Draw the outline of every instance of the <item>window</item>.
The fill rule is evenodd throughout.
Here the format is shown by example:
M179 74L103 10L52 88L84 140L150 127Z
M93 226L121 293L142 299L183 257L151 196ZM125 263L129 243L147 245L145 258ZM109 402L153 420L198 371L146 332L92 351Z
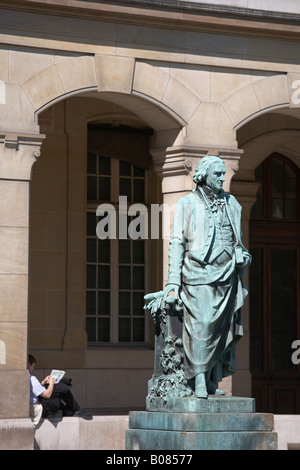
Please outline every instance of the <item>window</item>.
M147 202L147 171L132 163L96 154L89 153L87 159L87 198L86 231L86 327L89 344L139 344L147 342L147 326L143 308L144 302L143 298L147 287L146 265L148 245L148 241L140 238L134 239L127 237L120 238L117 231L117 237L110 239L99 239L96 234L96 227L101 218L96 216L96 210L99 204L109 202L115 210L117 226L119 219L119 196L126 196L128 205ZM133 217L126 216L128 226L132 221Z
M256 180L261 183L260 192L252 211L250 225L250 249L252 256L252 263L249 270L250 338L250 365L252 377L252 394L255 399L257 411L264 411L280 414L299 413L299 366L292 361L292 345L300 330L300 304L299 300L300 274L299 268L300 254L300 224L298 203L299 199L299 170L291 161L279 154L273 154L256 169Z
M255 171L256 181L261 183L256 202L253 207L251 217L253 219L270 219L279 221L286 220L294 221L299 219L299 205L297 197L297 193L299 185L299 171L292 162L283 156L278 154L274 154L267 159Z

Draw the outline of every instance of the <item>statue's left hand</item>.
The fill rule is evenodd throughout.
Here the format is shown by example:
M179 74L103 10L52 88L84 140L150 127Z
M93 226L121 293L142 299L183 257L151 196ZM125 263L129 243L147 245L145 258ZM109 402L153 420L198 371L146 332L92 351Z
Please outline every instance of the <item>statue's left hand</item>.
M163 300L166 301L167 299L167 298L171 292L174 292L174 296L176 300L177 299L179 295L179 286L174 284L170 284L166 286L164 292L164 296Z
M252 258L250 254L243 254L244 262L244 267L249 266L250 266Z

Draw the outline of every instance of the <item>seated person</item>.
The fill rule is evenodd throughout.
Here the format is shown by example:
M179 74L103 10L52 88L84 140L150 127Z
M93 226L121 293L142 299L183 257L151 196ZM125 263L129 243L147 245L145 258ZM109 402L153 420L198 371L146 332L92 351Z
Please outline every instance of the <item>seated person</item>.
M35 427L39 422L42 416L50 418L55 416L58 411L62 409L63 416L75 416L82 417L86 419L90 419L93 417L79 406L70 390L71 383L71 379L64 378L57 384L54 383L54 379L49 375L41 382L32 374L36 364L36 359L31 355L29 355L28 362L28 369L30 376L30 416L32 417Z

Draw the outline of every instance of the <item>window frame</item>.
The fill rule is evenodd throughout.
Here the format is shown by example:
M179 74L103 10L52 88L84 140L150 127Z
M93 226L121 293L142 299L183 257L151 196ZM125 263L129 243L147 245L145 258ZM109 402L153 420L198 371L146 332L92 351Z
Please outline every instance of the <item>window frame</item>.
M251 214L251 220L265 220L282 223L283 222L296 222L300 221L300 203L299 199L300 187L300 169L288 158L278 153L273 153L257 167L261 167L262 171L261 184L262 182L262 195L260 199L262 200L262 217L256 217ZM273 189L272 184L273 179L272 174L272 165L274 160L277 160L292 169L295 174L296 186L295 190L296 194L295 200L296 204L296 218L287 218L284 216L281 218L277 218L272 215L272 202L277 198L273 198L272 189ZM285 202L290 199L285 197L285 193L284 191L282 200Z
M131 325L131 341L119 341L119 322L122 317L119 312L119 265L123 263L119 263L119 191L120 171L119 173L120 161L123 161L137 167L144 169L145 173L144 181L145 185L144 193L146 197L144 201L127 201L127 217L129 221L128 211L129 207L134 204L142 204L146 206L148 211L148 227L149 225L149 169L146 169L134 162L129 162L123 159L107 157L111 159L111 184L110 191L111 201L104 200L96 201L86 200L86 218L88 213L95 213L95 237L90 236L86 232L86 246L88 237L94 237L98 245L98 239L96 233L96 227L97 223L96 212L98 206L103 203L109 203L114 207L116 216L117 238L110 240L110 312L108 316L110 323L109 341L99 341L98 332L98 322L100 317L98 309L98 292L101 292L97 284L95 289L85 287L85 293L89 290L96 290L96 308L95 315L88 315L87 310L86 298L85 301L85 319L92 317L95 318L95 341L88 341L88 348L98 347L131 348L142 348L147 347L151 344L149 319L144 310L140 315L135 317L133 313L133 305L131 305L130 317L124 316L124 318L129 318ZM139 291L146 293L149 285L150 255L150 238L141 240L144 242L144 289ZM133 341L133 328L134 318L144 318L144 341ZM139 290L131 287L129 290L132 300L134 292ZM132 263L132 254L131 257L131 271L136 263ZM99 264L97 258L96 260L96 271ZM86 251L86 267L88 264ZM101 154L96 155L106 156Z

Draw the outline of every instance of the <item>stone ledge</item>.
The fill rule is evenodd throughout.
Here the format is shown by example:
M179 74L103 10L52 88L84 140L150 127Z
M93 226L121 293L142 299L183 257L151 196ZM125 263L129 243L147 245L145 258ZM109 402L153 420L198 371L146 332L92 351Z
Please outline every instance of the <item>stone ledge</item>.
M102 416L94 416L92 421L85 421L80 418L56 418L52 420L43 420L35 431L31 419L0 419L0 450L21 450L46 449L51 450L69 448L76 451L79 439L78 437L72 442L73 436L80 432L80 425L86 440L81 442L81 448L91 449L114 450L124 450L125 446L125 431L128 427L128 415L104 415ZM300 440L299 436L300 422L300 415L274 415L274 430L278 437L278 450L286 450L294 448L300 449ZM71 435L67 438L65 434L71 430ZM76 430L72 432L73 427Z
M93 420L86 420L76 417L58 417L51 419L42 420L35 430L34 445L35 450L125 450L125 431L128 427L128 416L93 416Z
M274 415L274 429L278 436L278 450L300 450L300 415Z
M34 427L30 418L25 418L23 419L0 419L0 450L33 450L34 446Z

